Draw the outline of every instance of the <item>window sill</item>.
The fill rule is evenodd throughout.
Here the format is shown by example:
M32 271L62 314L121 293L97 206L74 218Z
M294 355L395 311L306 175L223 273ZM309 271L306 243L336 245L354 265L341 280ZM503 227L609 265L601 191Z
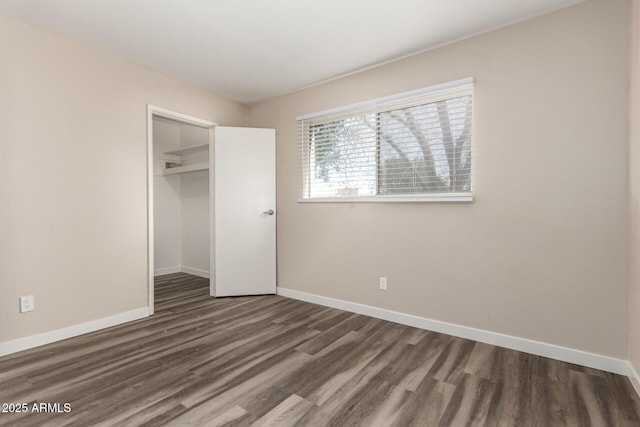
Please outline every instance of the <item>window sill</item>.
M452 193L454 194L423 195L415 196L404 195L392 196L394 195L380 196L326 197L306 198L301 198L297 199L297 203L468 203L473 202L473 196L469 194Z

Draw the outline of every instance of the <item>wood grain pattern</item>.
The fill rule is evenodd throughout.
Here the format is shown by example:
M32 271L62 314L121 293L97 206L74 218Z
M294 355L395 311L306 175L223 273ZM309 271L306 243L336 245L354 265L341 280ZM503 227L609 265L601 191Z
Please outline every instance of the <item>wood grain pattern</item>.
M0 425L31 426L345 426L640 426L640 401L627 378L558 361L276 296L209 298L207 280L180 273L159 277L156 286L156 314L152 317L0 358L0 403L27 403L29 413L0 413ZM70 403L72 412L31 412L34 403Z

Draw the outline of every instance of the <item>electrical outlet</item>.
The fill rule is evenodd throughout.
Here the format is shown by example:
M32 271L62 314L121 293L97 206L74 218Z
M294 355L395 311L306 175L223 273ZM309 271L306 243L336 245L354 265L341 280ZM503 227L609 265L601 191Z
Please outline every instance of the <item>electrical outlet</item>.
M32 311L34 310L34 297L32 296L24 296L20 297L20 312L22 313Z
M380 277L379 280L379 289L385 291L387 290L387 278L385 277Z

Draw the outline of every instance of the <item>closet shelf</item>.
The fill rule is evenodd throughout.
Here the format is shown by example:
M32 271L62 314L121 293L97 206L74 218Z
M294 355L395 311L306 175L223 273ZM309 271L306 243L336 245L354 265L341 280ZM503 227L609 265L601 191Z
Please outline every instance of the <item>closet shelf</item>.
M162 168L162 176L191 172L203 170L209 170L209 165L207 161L202 163L195 163L176 167L170 168Z
M210 144L206 143L176 150L169 151L162 153L166 155L177 156L183 156L197 153L207 151L209 150L209 145Z

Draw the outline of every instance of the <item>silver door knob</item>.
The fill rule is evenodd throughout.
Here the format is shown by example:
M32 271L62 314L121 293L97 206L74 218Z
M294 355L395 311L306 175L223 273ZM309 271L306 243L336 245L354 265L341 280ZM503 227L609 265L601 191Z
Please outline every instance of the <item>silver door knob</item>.
M264 211L263 214L270 215L274 215L274 211L273 209L269 209L271 210Z

